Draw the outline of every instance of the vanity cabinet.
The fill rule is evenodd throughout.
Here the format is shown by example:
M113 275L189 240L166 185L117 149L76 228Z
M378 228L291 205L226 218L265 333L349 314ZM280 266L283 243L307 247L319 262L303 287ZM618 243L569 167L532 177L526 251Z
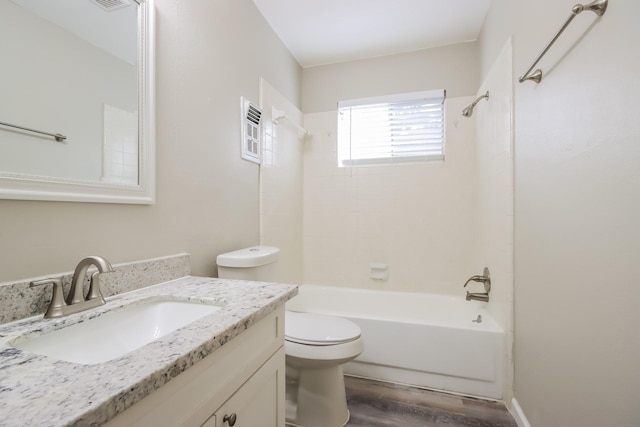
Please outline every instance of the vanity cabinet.
M152 393L108 422L106 426L112 427L127 426L152 426L169 425L173 426L238 427L285 427L285 365L284 342L284 305L273 312Z

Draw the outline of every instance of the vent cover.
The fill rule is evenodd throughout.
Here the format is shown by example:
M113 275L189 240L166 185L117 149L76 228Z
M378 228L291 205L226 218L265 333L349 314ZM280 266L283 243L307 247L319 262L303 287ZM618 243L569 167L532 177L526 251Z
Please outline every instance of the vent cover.
M131 5L131 0L90 0L90 1L106 11L113 11Z
M242 147L242 158L259 164L261 161L260 152L261 154L261 135L260 122L262 114L262 110L243 97L241 97L241 115L242 137L241 143Z

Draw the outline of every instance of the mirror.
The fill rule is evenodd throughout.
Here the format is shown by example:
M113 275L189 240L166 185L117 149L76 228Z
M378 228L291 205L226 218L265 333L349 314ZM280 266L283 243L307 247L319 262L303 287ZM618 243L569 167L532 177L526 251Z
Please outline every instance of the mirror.
M0 38L3 42L3 65L0 69L0 198L8 199L153 204L155 197L154 13L153 0L5 0L0 0Z

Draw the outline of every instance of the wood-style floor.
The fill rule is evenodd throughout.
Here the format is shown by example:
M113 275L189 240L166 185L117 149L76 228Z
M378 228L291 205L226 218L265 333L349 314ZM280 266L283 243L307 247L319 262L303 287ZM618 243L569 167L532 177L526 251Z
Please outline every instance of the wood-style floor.
M491 427L517 427L517 425L503 404L495 402L430 391L417 388L346 376L345 381L348 404L351 416L347 427Z

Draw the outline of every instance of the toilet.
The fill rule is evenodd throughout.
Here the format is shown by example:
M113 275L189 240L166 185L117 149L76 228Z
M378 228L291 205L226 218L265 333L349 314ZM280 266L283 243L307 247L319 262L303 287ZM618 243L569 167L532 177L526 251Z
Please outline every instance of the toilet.
M342 427L349 421L349 415L346 399L342 365L356 358L364 349L359 327L351 321L335 316L297 312L287 310L285 314L286 395L286 420L288 425L304 427ZM223 254L217 256L218 274L219 278L266 281L277 281L276 263L280 252L278 248L263 246L256 246Z

